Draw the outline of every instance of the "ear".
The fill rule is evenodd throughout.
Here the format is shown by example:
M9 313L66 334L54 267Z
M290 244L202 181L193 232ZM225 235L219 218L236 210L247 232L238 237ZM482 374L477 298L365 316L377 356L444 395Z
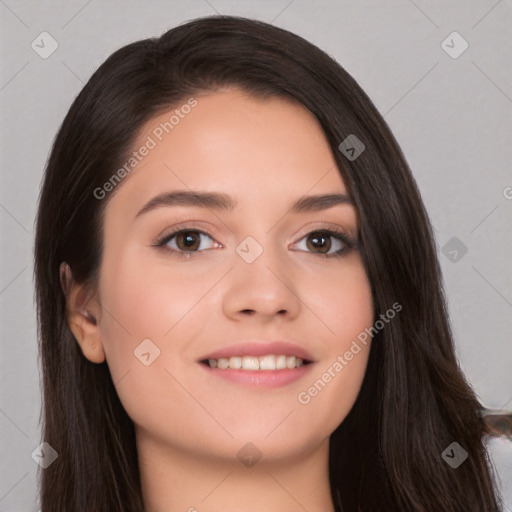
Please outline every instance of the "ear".
M101 363L106 360L100 334L99 322L101 315L101 307L89 283L84 283L78 284L73 279L71 270L69 266L66 262L62 262L60 266L60 281L62 290L66 298L66 318L68 326L79 344L85 357L92 362L97 363Z

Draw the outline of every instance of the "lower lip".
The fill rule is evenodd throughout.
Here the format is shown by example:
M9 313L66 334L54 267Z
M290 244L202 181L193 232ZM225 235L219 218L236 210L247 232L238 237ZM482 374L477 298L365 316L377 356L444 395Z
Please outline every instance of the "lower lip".
M290 384L298 380L308 373L313 365L312 363L291 369L273 370L256 370L224 369L214 368L202 363L198 363L213 376L217 376L233 382L254 387L275 388Z

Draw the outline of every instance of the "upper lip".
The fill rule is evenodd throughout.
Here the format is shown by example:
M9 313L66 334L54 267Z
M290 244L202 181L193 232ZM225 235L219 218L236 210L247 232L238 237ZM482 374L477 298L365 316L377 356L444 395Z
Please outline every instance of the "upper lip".
M235 356L253 356L255 357L267 355L276 355L295 356L305 361L314 362L312 357L308 351L302 347L294 343L285 341L265 341L255 341L241 342L226 346L212 352L201 358L200 361L211 359L229 358Z

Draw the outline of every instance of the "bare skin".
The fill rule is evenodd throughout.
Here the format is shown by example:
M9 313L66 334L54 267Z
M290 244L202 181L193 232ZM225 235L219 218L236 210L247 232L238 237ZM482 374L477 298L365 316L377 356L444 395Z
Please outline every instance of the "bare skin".
M197 104L143 159L119 186L107 206L104 221L104 245L98 287L92 290L73 283L68 301L68 321L85 357L96 364L106 360L122 404L135 424L143 494L147 511L248 512L334 511L329 485L328 462L329 436L348 414L356 399L365 373L370 346L368 342L339 372L332 366L350 347L355 338L373 322L371 291L359 252L327 233L319 243L310 233L335 228L357 239L357 217L354 207L346 202L315 211L289 212L290 205L304 196L348 193L317 120L303 107L284 99L259 100L234 88L196 96ZM298 380L272 388L229 381L199 361L210 353L239 341L289 341L308 351L314 361ZM187 190L228 193L237 204L230 212L197 206L161 206L136 216L149 200L166 191ZM198 242L189 258L177 255L186 247L178 235L161 247L154 246L158 238L176 229L194 230ZM141 131L133 148L139 148L159 123L169 119L168 112L150 120ZM244 246L250 252L259 246L263 252L249 264L236 249L250 236L258 245ZM145 353L158 356L147 366L134 353L143 340L152 340ZM307 392L327 372L321 391ZM342 247L348 248L339 258L334 253ZM212 236L200 234L197 230L207 230Z

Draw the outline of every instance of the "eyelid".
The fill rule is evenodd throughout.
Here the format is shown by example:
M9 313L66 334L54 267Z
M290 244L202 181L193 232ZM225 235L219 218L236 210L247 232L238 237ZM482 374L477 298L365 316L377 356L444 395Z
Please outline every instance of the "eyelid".
M184 220L172 226L165 230L162 234L158 236L155 242L159 243L167 238L169 238L181 231L196 231L200 233L204 234L212 238L212 239L216 239L217 235L213 232L216 230L211 229L201 226L196 223L198 221L190 221ZM223 245L218 242L215 240L218 244Z
M300 238L290 246L294 247L298 246L302 240L303 240L308 236L315 233L326 233L328 238L332 238L338 240L344 246L340 249L331 253L317 253L308 251L298 250L299 252L303 252L317 256L330 258L335 257L342 257L350 251L354 250L359 251L359 243L358 239L354 237L346 230L338 226L333 227L329 227L309 228Z
M342 235L349 241L355 245L357 242L357 236L353 236L350 231L350 230L338 224L334 223L330 221L315 221L313 226L309 225L300 231L298 235L299 240L305 236L311 233L319 231L334 231L337 235Z
M358 238L350 234L349 230L329 221L315 221L316 227L310 225L300 231L300 234L296 235L297 240L290 245L295 246L308 235L317 232L326 232L329 236L340 239L349 249L357 249L359 244ZM185 220L165 230L163 234L158 236L157 239L153 245L159 247L165 248L166 244L175 236L179 233L185 231L195 231L211 238L219 249L225 246L216 240L216 235L210 229L197 225L195 221L187 221ZM199 254L206 251L178 251L169 248L168 250L180 256L190 256L193 254ZM327 256L321 253L315 253L320 256ZM304 253L309 251L300 251Z

